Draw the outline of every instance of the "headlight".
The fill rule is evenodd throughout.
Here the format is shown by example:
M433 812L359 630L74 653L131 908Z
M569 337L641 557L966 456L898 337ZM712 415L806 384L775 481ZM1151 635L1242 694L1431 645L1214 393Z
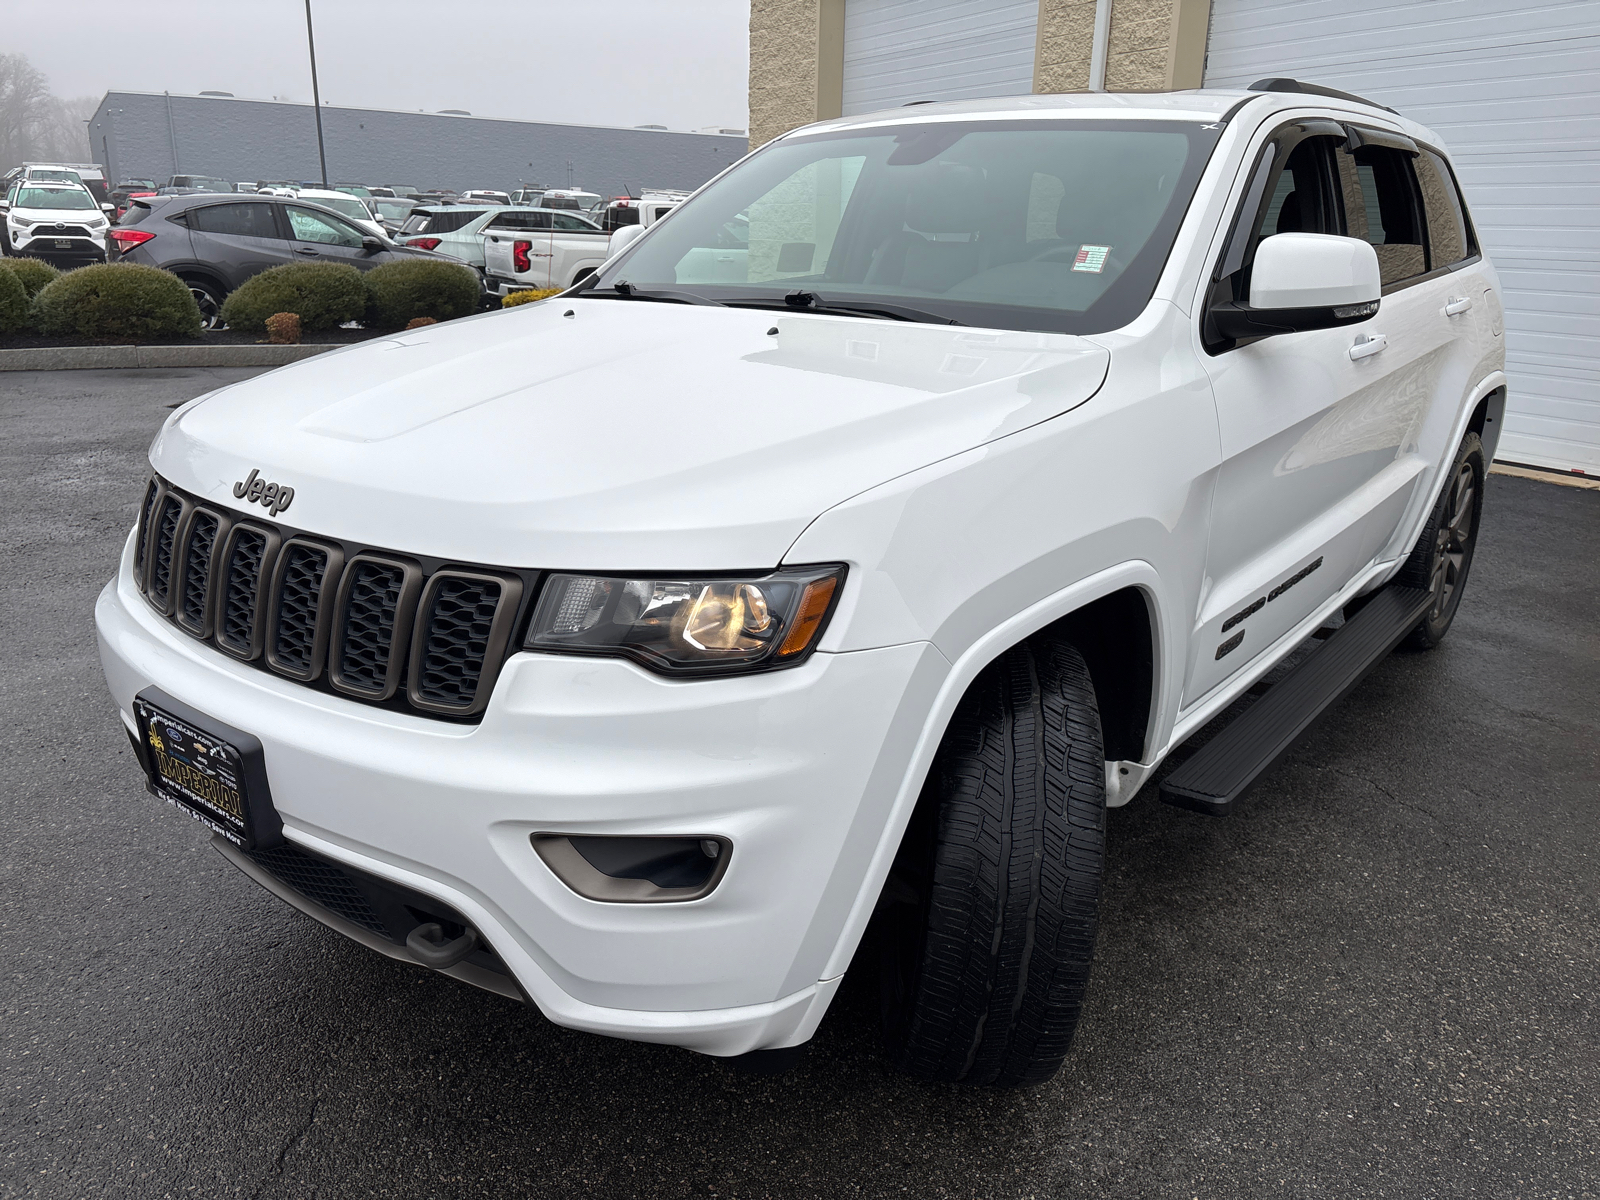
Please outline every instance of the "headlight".
M8 214L9 221L16 226L26 228L34 223L35 219Z
M846 570L841 564L783 569L764 576L739 579L664 577L617 577L553 574L544 585L524 646L532 650L626 657L660 673L683 676L772 669L802 661L815 646L837 601Z

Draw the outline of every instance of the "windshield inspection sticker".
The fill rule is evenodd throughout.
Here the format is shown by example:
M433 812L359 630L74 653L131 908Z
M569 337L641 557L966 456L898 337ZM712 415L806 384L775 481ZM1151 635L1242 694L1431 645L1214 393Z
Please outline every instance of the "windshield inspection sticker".
M1111 247L1099 245L1081 245L1078 251L1072 267L1073 271L1096 273L1102 273Z

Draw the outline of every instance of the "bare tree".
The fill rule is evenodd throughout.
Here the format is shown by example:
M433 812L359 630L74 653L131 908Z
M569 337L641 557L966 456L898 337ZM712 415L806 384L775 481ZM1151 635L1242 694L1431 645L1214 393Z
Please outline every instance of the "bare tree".
M48 121L52 100L45 77L21 54L0 55L0 171L6 170L32 157L43 127Z
M85 162L93 160L84 123L99 106L94 98L60 99L50 93L46 77L21 54L0 55L0 174L25 161L56 161Z

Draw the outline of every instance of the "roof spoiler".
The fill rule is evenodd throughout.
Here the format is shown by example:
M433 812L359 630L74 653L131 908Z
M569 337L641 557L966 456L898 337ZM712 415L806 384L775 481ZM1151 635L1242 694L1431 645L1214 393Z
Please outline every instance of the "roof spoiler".
M1287 77L1274 77L1259 80L1249 85L1248 90L1258 92L1270 92L1312 95L1348 101L1370 106L1399 115L1397 110L1358 95L1301 81Z

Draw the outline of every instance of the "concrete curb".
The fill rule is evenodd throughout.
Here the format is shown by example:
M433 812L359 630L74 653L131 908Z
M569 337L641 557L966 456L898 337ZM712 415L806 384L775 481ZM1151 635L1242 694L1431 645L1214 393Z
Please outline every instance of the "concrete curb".
M200 367L277 367L340 348L340 344L263 345L151 345L0 349L0 371Z

